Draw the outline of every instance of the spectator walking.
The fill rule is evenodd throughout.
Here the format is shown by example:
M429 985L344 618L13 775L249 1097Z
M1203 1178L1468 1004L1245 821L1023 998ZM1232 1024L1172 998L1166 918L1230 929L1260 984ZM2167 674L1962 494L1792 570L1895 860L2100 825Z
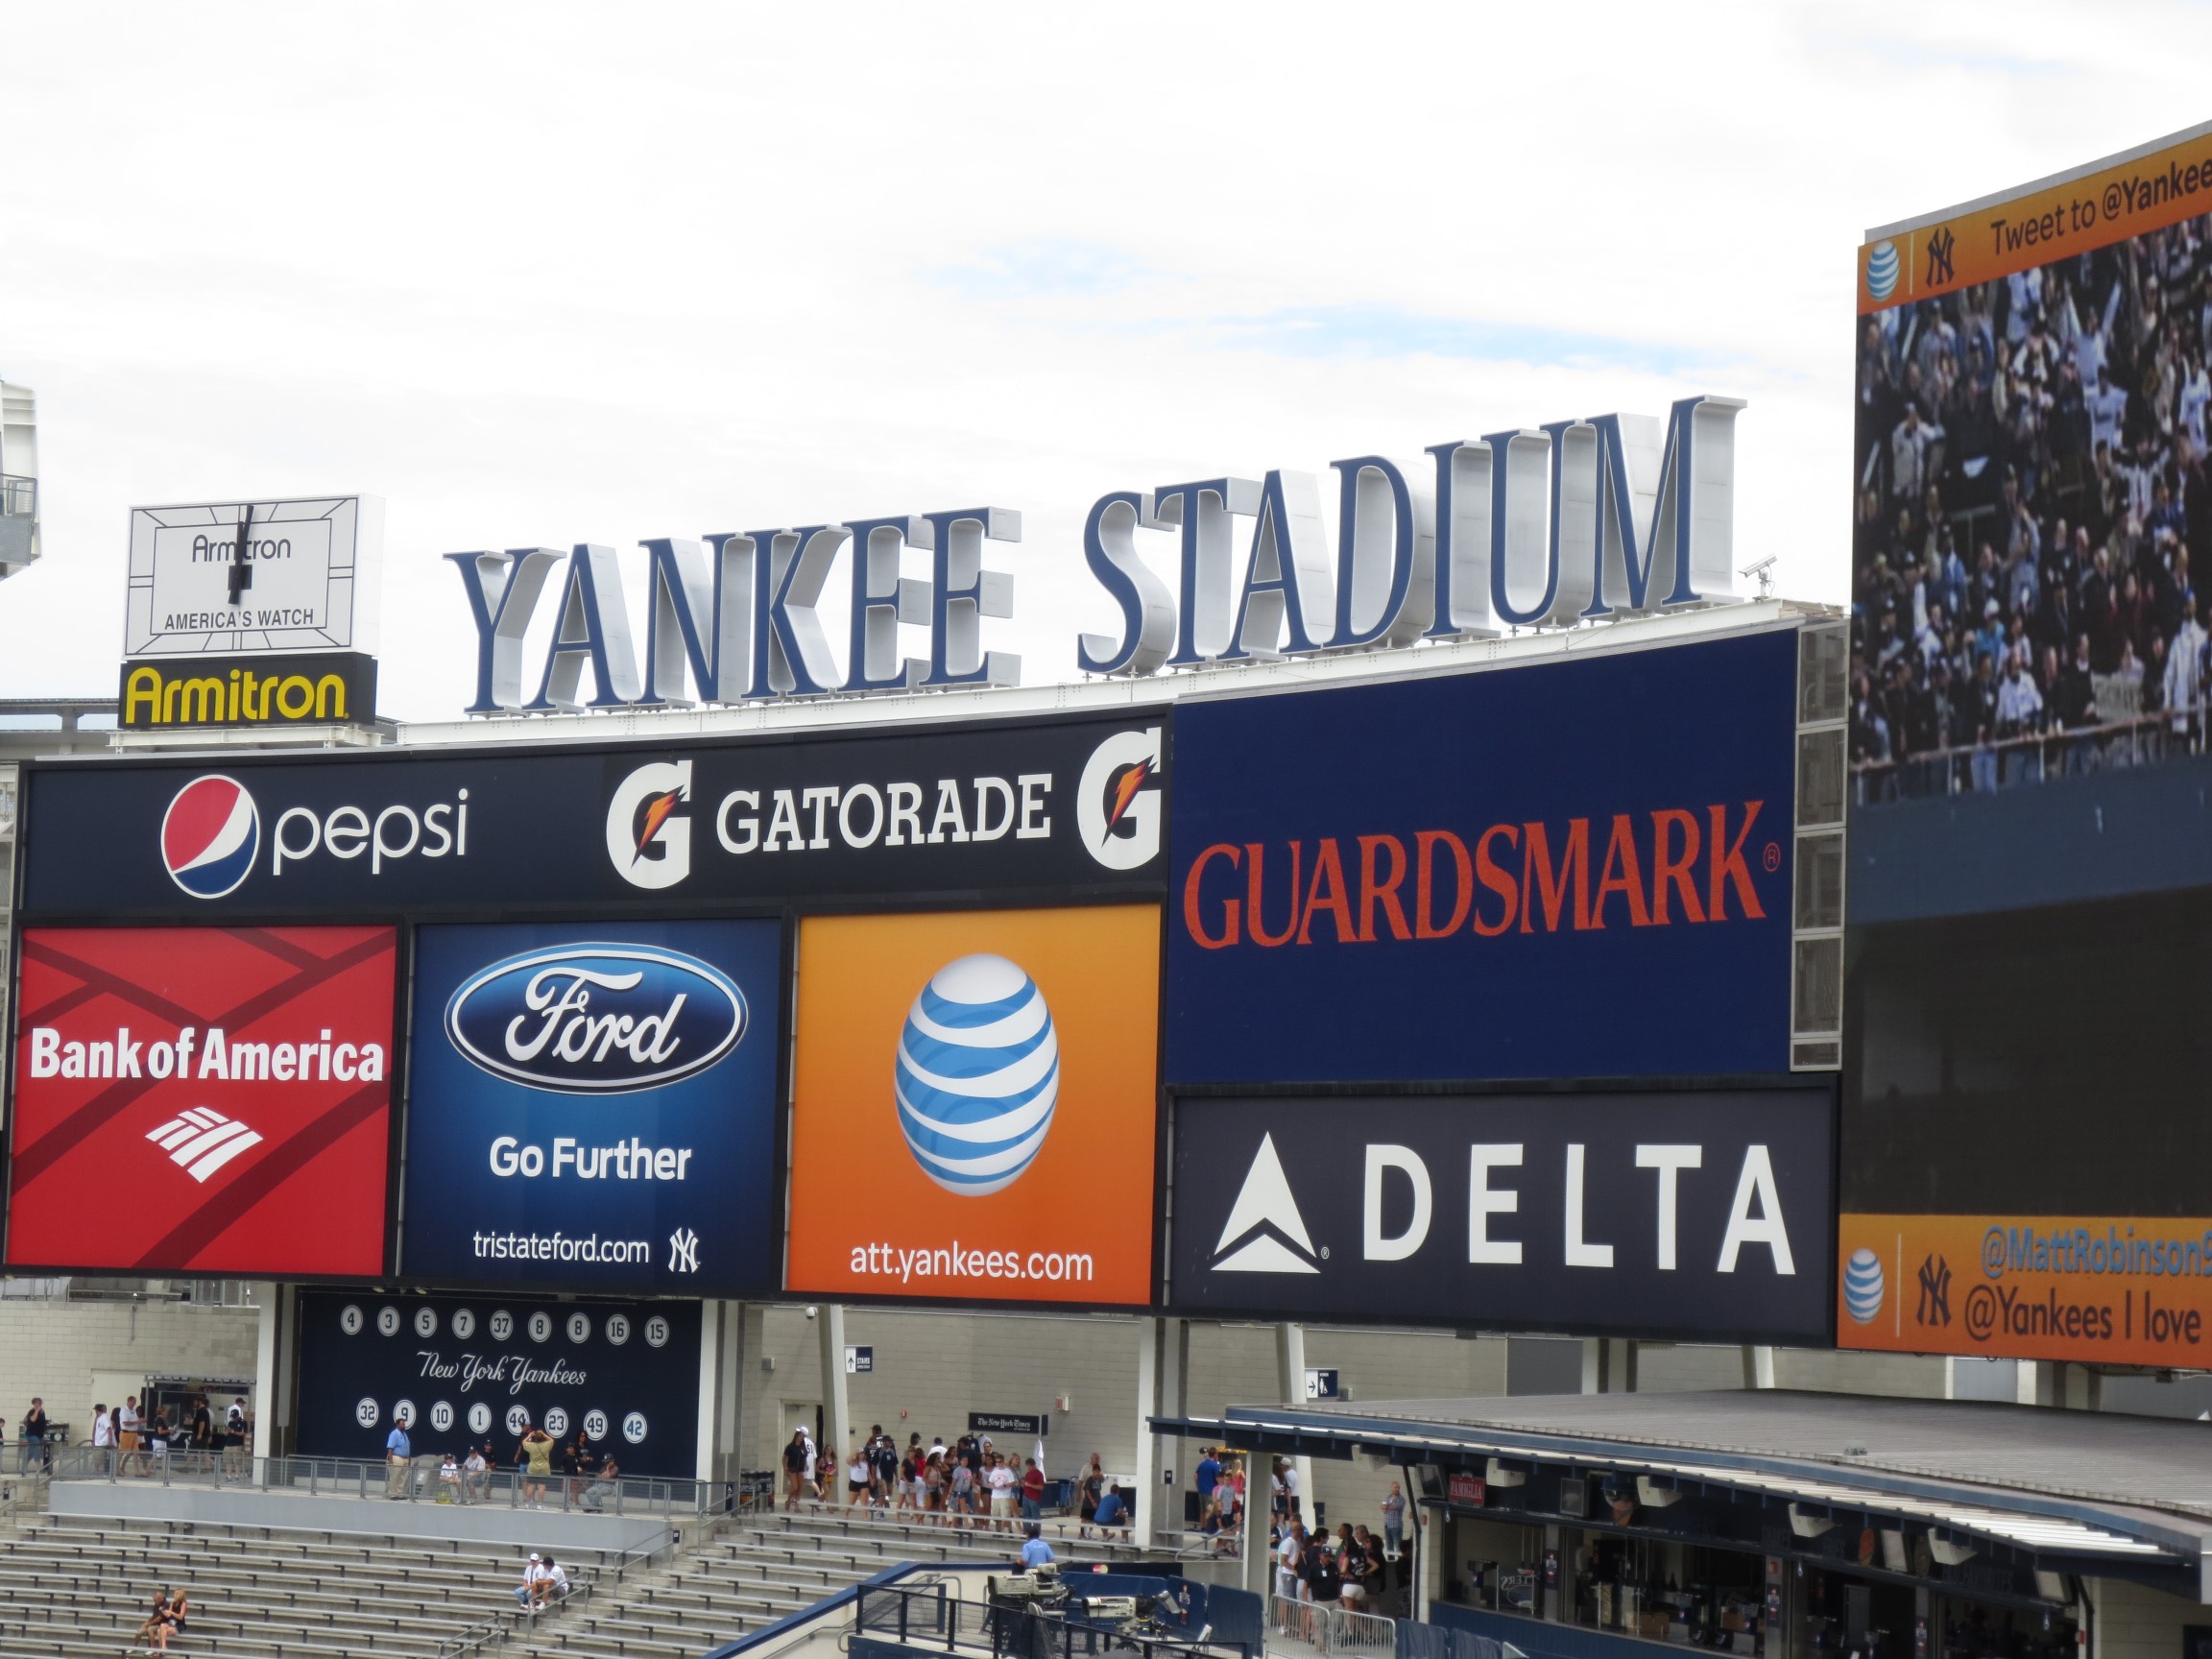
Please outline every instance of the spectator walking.
M252 1438L252 1415L246 1400L236 1396L226 1411L222 1431L226 1473L241 1479L250 1474Z
M34 1396L22 1423L19 1457L20 1472L28 1474L36 1463L51 1473L51 1454L47 1444L50 1420L40 1398Z
M105 1404L96 1403L94 1409L92 1440L96 1472L112 1479L115 1470L114 1420Z
M1194 1485L1203 1509L1205 1503L1214 1499L1215 1490L1223 1472L1223 1466L1216 1454L1216 1449L1210 1445L1202 1448L1194 1475Z
M121 1454L120 1472L125 1475L132 1474L134 1463L138 1473L145 1473L145 1460L140 1450L144 1426L137 1396L129 1396L120 1410L118 1424L118 1441Z
M412 1457L408 1412L400 1411L395 1414L393 1426L387 1436L387 1499L397 1500L405 1495ZM157 1435L162 1428L157 1419Z
M196 1471L212 1471L215 1465L214 1454L217 1449L217 1436L213 1418L205 1396L194 1396L187 1421L189 1446L194 1455L192 1464Z
M1045 1477L1035 1457L1025 1459L1025 1468L1021 1479L1021 1511L1023 1521L1042 1522L1042 1506L1045 1491Z
M790 1511L796 1508L811 1471L811 1455L805 1431L796 1429L782 1455L786 1482L785 1510Z
M867 1450L856 1446L849 1456L846 1473L848 1496L847 1507L859 1506L869 1500L871 1493L871 1466Z

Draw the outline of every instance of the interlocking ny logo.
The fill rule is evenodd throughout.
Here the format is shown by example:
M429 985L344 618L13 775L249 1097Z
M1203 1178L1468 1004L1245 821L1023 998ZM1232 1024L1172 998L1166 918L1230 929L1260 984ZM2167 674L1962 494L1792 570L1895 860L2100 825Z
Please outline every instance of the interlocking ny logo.
M1932 288L1951 281L1954 276L1955 235L1948 228L1943 228L1930 237L1927 248L1928 254L1926 275L1923 285Z
M145 1138L169 1153L171 1161L187 1171L196 1182L204 1183L240 1154L260 1143L263 1138L247 1126L205 1107L188 1109L180 1116L149 1132Z
M698 1252L699 1238L694 1231L683 1227L670 1236L671 1254L668 1270L672 1273L696 1273L699 1269Z
M1951 1318L1948 1296L1953 1275L1946 1259L1932 1254L1926 1258L1918 1270L1919 1299L1915 1316L1917 1323L1926 1326L1948 1326Z

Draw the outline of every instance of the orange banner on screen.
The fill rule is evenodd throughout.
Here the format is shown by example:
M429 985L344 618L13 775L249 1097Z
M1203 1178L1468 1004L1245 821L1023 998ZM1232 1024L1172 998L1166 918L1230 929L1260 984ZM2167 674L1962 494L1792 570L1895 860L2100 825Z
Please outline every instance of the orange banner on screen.
M829 1296L1137 1305L1151 1299L1160 915L1152 905L806 919L800 927L787 1279L789 1290Z
M2156 151L2061 182L1992 200L1936 222L1871 239L1858 253L1858 309L1862 314L1970 287L2122 241L2212 211L2212 132L2200 132Z
M2212 1363L2212 1218L1887 1215L1845 1214L1839 1222L1838 1345L1857 1349L2197 1368Z

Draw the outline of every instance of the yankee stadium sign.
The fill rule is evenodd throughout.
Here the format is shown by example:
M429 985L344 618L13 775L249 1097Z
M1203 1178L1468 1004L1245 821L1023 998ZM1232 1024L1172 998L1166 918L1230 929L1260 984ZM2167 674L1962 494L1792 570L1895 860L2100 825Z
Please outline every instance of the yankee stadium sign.
M1257 479L1226 475L1100 496L1086 515L1084 561L1118 613L1118 633L1080 636L1076 663L1085 674L1150 675L1162 668L1407 645L1733 600L1732 516L1736 399L1697 395L1673 403L1667 419L1613 413L1431 445L1421 467L1372 454L1337 462L1337 526L1332 549L1316 476L1278 469ZM976 508L645 541L643 661L638 660L615 550L602 545L454 553L478 644L471 714L724 704L1020 682L1020 658L983 648L980 620L1013 615L1013 577L983 567L984 541L1020 541L1020 514ZM842 559L850 617L841 666L817 608ZM555 623L541 660L524 663L525 636L550 585ZM1172 587L1147 564L1141 529L1173 564ZM926 652L905 656L902 626L926 632ZM907 553L927 558L927 576L903 574Z

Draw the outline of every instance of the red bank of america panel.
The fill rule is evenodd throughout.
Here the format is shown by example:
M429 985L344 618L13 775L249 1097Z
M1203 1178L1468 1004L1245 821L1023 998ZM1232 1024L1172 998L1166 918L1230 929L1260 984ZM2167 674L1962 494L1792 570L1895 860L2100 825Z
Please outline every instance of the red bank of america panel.
M397 936L392 927L26 928L17 1016L6 1261L12 1265L234 1274L370 1275L382 1271Z

